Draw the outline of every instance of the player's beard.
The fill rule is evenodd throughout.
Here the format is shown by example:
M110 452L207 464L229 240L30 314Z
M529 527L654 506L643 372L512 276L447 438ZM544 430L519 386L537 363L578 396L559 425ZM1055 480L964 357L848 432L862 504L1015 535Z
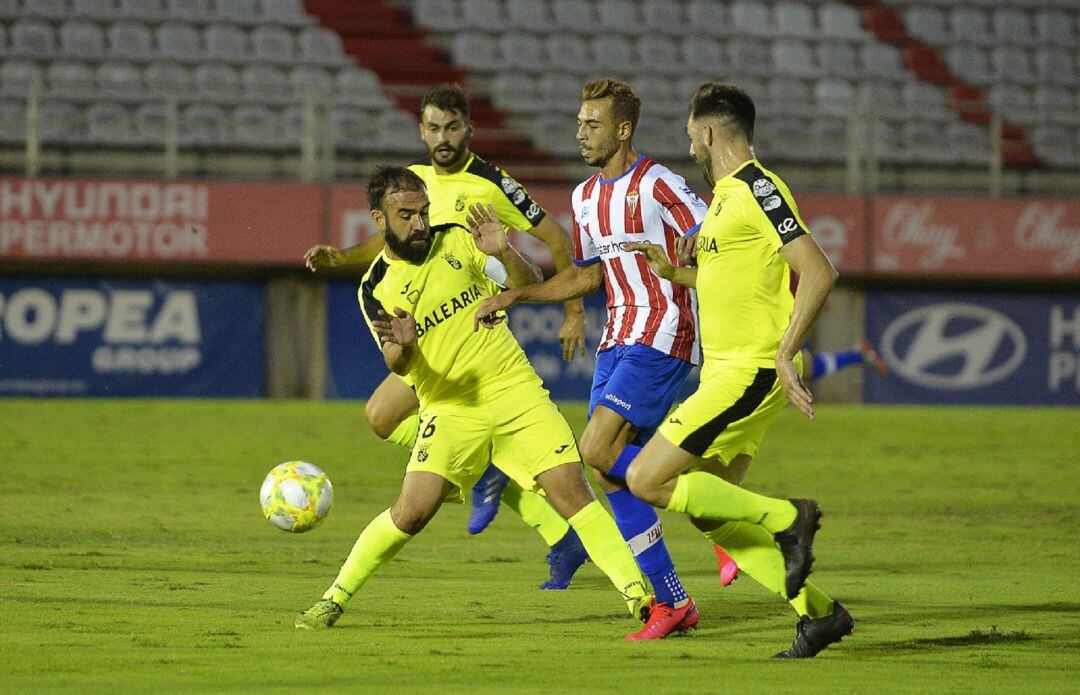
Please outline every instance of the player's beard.
M598 146L589 148L589 154L583 154L584 162L589 166L603 168L608 162L618 151L620 142L617 135L613 135L611 139L598 145Z
M405 239L399 239L393 232L388 230L384 235L385 242L389 249L398 257L412 264L419 264L425 260L430 250L431 244L431 231L429 229L419 232L414 232Z
M441 144L429 150L429 155L433 162L441 167L448 168L452 168L456 165L460 164L466 153L469 144L466 138L459 146L455 148L447 144Z
M713 168L711 159L707 154L703 156L699 155L695 148L693 155L694 159L699 165L708 188L712 189L715 185L715 180L713 174Z

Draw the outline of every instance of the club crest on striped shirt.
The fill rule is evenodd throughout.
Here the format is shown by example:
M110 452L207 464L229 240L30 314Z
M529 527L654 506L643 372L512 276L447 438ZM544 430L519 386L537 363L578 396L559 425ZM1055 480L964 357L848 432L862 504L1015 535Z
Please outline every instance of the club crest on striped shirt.
M626 200L629 210L630 215L634 215L635 213L639 197L639 192L635 189L627 192L626 196Z

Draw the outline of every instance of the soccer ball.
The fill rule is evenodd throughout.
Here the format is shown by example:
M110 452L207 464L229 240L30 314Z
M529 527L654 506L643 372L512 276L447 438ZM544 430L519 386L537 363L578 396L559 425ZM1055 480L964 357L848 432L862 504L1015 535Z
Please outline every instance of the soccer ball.
M289 461L278 465L272 469L263 482L260 492L260 500L264 516L275 526L285 531L299 533L307 531L319 525L330 511L333 495L332 485L325 472L313 464L302 461Z

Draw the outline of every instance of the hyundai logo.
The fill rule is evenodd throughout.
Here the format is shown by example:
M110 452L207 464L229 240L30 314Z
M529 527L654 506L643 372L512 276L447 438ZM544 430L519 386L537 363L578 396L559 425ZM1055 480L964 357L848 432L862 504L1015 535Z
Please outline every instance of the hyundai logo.
M946 390L962 390L982 387L1004 380L1020 366L1026 353L1026 339L1020 327L1007 316L997 311L976 305L959 303L944 303L926 306L907 312L893 321L882 335L882 352L889 365L899 374L918 386Z

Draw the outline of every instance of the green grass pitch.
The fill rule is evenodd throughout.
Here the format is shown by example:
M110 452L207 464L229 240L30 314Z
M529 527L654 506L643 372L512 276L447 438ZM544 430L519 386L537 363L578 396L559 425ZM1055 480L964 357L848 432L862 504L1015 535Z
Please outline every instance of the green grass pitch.
M745 576L725 590L719 586L712 549L681 517L665 514L668 543L703 617L697 633L656 643L624 643L621 637L634 628L605 576L588 564L567 592L540 592L535 587L546 577L543 542L504 510L485 534L472 538L465 533L466 509L452 504L364 588L335 630L317 633L295 632L291 620L326 588L365 523L394 500L406 453L373 439L356 403L190 401L2 400L0 406L0 608L0 692L419 692L686 692L1075 691L1080 661L1080 424L1076 410L823 406L812 424L788 408L773 426L746 482L768 494L817 497L826 512L813 579L848 606L858 621L855 635L807 663L768 660L794 637L792 612ZM295 537L272 528L260 515L256 494L263 477L278 461L306 459L326 469L335 484L335 506L324 525ZM580 403L563 408L579 432L585 415Z

